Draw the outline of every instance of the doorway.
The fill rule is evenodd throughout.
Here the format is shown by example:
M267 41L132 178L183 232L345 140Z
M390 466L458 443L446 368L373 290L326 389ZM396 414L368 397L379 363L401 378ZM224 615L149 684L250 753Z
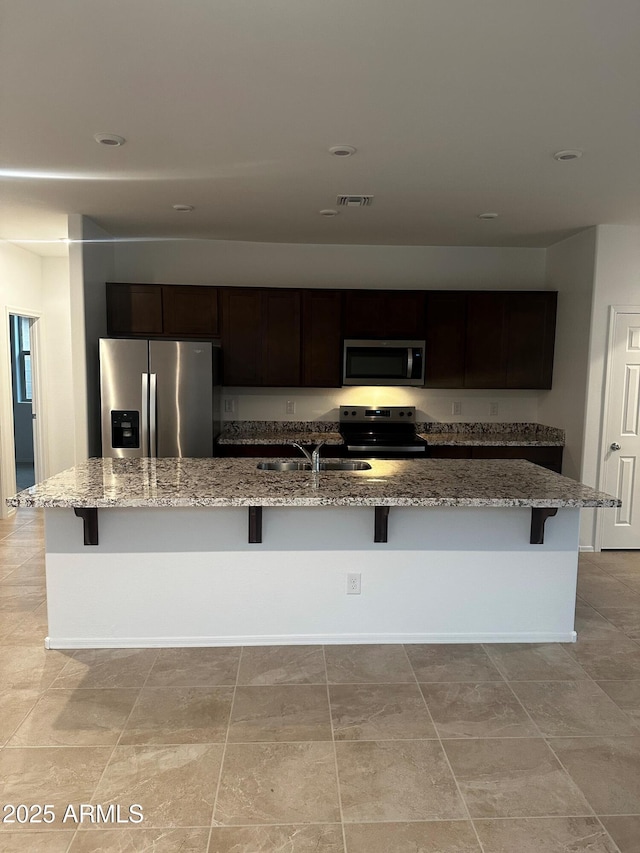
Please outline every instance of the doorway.
M16 314L9 314L9 320L12 391L14 454L16 481L16 487L19 491L35 484L37 471L34 435L34 381L32 347L35 318Z
M600 547L604 549L640 549L640 307L632 308L613 308L610 328L603 443L603 468L602 487L605 492L616 495L623 502L621 507L602 513L601 540Z

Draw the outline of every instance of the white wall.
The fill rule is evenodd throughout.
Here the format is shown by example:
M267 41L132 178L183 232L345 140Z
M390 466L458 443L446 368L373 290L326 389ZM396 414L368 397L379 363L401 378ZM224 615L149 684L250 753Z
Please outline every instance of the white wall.
M38 413L43 434L44 466L43 476L48 476L73 463L74 431L68 428L69 406L72 395L71 359L69 343L69 283L66 258L42 258L26 250L8 243L0 243L0 517L6 514L4 499L15 492L13 427L11 408L11 376L8 322L8 313L13 312L36 317L41 348L39 361L40 381L44 394L43 407ZM60 429L61 423L68 426Z
M592 315L584 442L582 466L582 481L588 485L599 487L604 447L607 442L602 429L602 414L605 398L605 377L610 309L611 305L632 305L640 307L640 228L631 226L602 225L597 226L593 308ZM581 540L586 546L596 545L596 510L582 512Z
M115 280L123 282L199 284L242 286L378 288L483 289L533 289L545 287L545 249L418 246L382 246L307 244L278 244L207 240L137 240L115 243Z
M559 426L566 431L566 443L563 458L563 474L578 480L581 476L587 383L589 368L589 342L594 280L596 229L590 228L547 249L547 283L549 288L558 291L558 305L552 390L540 396L539 419L546 424Z
M105 282L114 279L114 251L112 237L87 217L73 214L69 218L70 256L72 353L73 359L75 396L74 400L76 431L76 462L101 454L98 339L106 335L106 309Z

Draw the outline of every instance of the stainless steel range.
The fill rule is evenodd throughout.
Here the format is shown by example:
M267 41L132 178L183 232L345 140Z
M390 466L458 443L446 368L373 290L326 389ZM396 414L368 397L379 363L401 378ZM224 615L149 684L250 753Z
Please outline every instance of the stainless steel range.
M416 414L415 407L409 406L381 407L357 406L341 406L340 411L340 431L345 441L349 455L366 456L370 458L420 458L426 455L427 443L417 435L415 426Z

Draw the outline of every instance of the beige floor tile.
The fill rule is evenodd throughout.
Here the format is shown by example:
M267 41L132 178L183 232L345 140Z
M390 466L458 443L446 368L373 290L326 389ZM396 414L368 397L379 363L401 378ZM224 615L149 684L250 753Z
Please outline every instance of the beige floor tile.
M44 566L33 562L33 560L28 560L20 566L11 570L10 574L6 575L1 582L3 587L10 586L44 586L45 582L45 573Z
M590 604L595 605L600 612L603 607L615 608L623 607L627 604L640 604L640 595L636 594L630 587L609 574L590 567L589 571L581 574L578 581L578 594Z
M334 749L332 744L321 742L310 743L232 744L227 746L214 818L214 823L224 825L306 823L332 823L339 820L338 796L336 780Z
M66 807L69 803L86 803L91 801L92 794L112 751L110 747L67 747L17 748L5 747L0 753L0 799L1 803L26 804L51 804L57 819L49 825L29 824L24 826L24 832L48 829L76 830L76 825L71 822L62 823ZM12 824L0 823L0 833L11 830Z
M475 825L485 853L569 853L619 853L597 818L581 817L557 817L555 818L535 818L508 820L476 820Z
M15 832L2 832L1 845L2 853L67 853L71 838L71 833L63 831L15 831Z
M233 695L233 687L181 687L177 688L143 688L122 734L121 744L178 744L224 742L228 725Z
M11 538L7 538L0 541L0 565L17 567L21 565L31 558L39 554L42 549L42 544L24 545L16 544L12 544Z
M506 680L533 681L574 680L587 678L586 673L566 652L562 646L557 644L492 644L484 646L488 654Z
M300 685L241 686L236 689L229 732L229 742L306 741L321 740L332 741L332 734L326 686L321 685Z
M599 612L612 624L628 636L635 638L640 637L640 596L630 596L624 606L608 606L598 605Z
M158 653L155 649L100 649L96 650L83 650L75 652L56 681L55 687L110 688L130 688L143 686Z
M423 739L437 737L423 698L417 685L412 684L376 685L333 685L329 687L331 712L335 740Z
M562 768L545 742L540 739L487 739L483 740L445 740L444 746L472 818L545 816L588 815L592 812L578 789Z
M33 708L42 694L38 690L30 689L0 689L0 746L4 745Z
M3 541L7 544L14 546L27 547L32 547L36 550L41 550L43 547L43 540L42 531L38 528L31 525L24 525L15 530Z
M602 817L601 820L607 830L617 845L621 853L640 853L640 816L630 816L626 817Z
M434 820L458 819L467 816L440 743L433 740L413 740L415 741L343 742L336 744L343 817L346 822Z
M632 724L626 716L596 683L589 681L573 682L513 682L512 688L542 733L549 737L581 735L633 735L640 734L640 730Z
M503 682L482 682L477 684L467 683L422 684L421 688L439 735L444 738L471 737L534 737L541 734L529 718L507 684Z
M46 594L43 585L14 585L3 580L0 584L0 614L5 612L14 613L27 613L33 611L44 602Z
M107 807L110 803L121 804L141 804L145 821L140 828L168 827L194 827L210 825L223 751L221 744L190 744L173 746L117 746L91 801Z
M11 687L44 690L50 687L55 678L67 664L72 653L47 650L39 645L22 645L11 643L6 639L5 644L0 647L0 684L5 688Z
M19 614L19 618L17 618L10 633L7 634L7 641L14 645L29 645L39 648L44 648L44 642L48 632L48 626L46 604L29 613ZM6 614L3 614L3 622Z
M326 673L323 650L321 646L266 646L264 647L245 647L242 651L238 680L238 685L261 685L295 683L326 684Z
M212 828L209 853L344 853L342 830L340 824L311 825L291 824L283 826L235 827L216 827Z
M578 635L578 644L589 639L596 639L600 636L606 636L612 632L620 631L591 606L581 601L577 601L576 610L575 629Z
M4 639L7 637L20 626L24 618L24 614L16 613L2 613L0 620L0 638ZM31 637L29 641L33 642L33 637Z
M40 699L9 742L10 746L88 746L115 745L134 704L139 691L135 689L70 690L66 689L56 690L49 689Z
M577 643L564 646L568 654L595 680L640 680L640 644L618 632L611 632L606 637L602 635L591 639L586 639Z
M439 645L406 645L406 651L418 681L423 682L473 682L502 680L500 674L480 645L460 644L451 644Z
M210 828L168 829L159 829L151 830L135 827L133 828L103 829L88 831L79 831L73 840L69 853L207 853Z
M210 686L235 685L236 681L240 656L240 647L234 648L184 648L160 649L145 686L150 687Z
M576 738L554 739L551 743L553 749L568 772L584 794L596 813L608 815L625 814L640 814L640 737L625 738L621 737L609 738Z
M472 824L468 821L426 821L428 822L351 824L345 825L345 834L349 853L481 853Z
M365 644L361 645L329 645L325 647L328 680L330 684L357 683L395 683L408 682L415 683L415 679L403 646L391 644Z
M616 704L620 708L637 724L640 725L640 680L636 681L602 681L597 683Z

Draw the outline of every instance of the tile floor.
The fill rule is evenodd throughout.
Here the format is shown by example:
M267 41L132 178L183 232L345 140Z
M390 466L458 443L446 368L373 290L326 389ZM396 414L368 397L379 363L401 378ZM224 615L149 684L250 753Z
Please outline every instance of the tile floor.
M584 555L581 559L577 645L376 646L137 650L59 652L42 649L46 629L42 520L38 511L20 510L15 519L0 524L0 804L51 805L52 823L0 823L0 849L6 853L143 853L544 853L640 853L640 551ZM117 823L116 805L124 822L133 803L142 806L142 824ZM81 823L65 812L68 805L93 804ZM99 803L108 822L91 823Z

